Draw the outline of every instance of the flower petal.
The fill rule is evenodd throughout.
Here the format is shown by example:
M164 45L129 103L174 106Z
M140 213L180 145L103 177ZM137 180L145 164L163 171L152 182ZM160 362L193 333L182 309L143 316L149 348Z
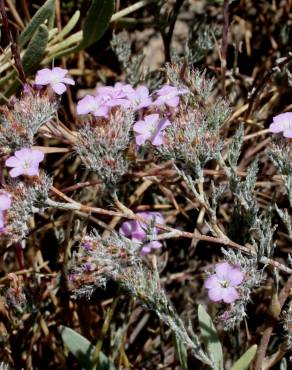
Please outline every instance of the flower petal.
M214 274L213 274L206 279L204 283L204 287L208 289L217 289L221 288L221 286L219 282L218 277Z
M224 288L220 287L216 288L213 288L208 291L208 295L209 299L215 302L222 300L223 294L223 292Z
M217 263L215 267L216 274L220 281L221 280L229 280L229 275L232 269L232 267L229 263L225 262L221 262L223 263Z
M244 273L238 268L234 267L235 268L232 268L228 277L229 280L232 286L235 286L240 285L244 278Z
M23 169L20 167L16 167L12 169L9 172L10 176L14 178L15 177L17 177L23 174Z
M227 288L222 288L223 290L222 298L225 303L231 303L233 302L239 298L239 294L238 293L234 287L229 287Z
M57 83L51 84L52 89L59 95L61 95L66 91L66 87L65 84L58 82L60 83Z

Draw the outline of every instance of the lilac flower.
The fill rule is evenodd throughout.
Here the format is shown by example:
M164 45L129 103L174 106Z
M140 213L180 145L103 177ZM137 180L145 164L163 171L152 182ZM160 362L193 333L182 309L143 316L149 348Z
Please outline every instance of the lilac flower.
M171 107L177 107L179 103L179 96L188 92L188 90L186 89L180 89L176 87L169 85L164 85L163 87L159 89L156 93L158 96L157 100L154 103L155 105L160 106L164 104L165 104Z
M66 77L65 76L69 70L58 67L56 67L51 70L47 68L38 71L36 76L35 83L38 85L50 85L53 90L59 95L63 94L66 90L66 86L65 84L75 85L74 79Z
M110 86L106 86L98 87L97 90L97 95L103 100L104 104L108 106L109 107L113 107L120 106L126 108L128 108L131 104L128 98L128 95L133 92L133 89L131 85L125 85L120 83L116 83L114 87Z
M228 262L224 262L216 264L215 269L215 274L212 275L205 281L204 286L208 289L208 293L209 299L215 302L218 302L222 300L226 303L231 303L238 299L239 295L235 287L239 285L243 281L244 277L243 272L239 268L231 266Z
M282 113L278 115L273 118L273 121L269 127L269 131L273 133L278 133L283 132L284 137L291 138L292 138L292 112L285 112L287 113Z
M119 231L120 234L129 238L137 242L143 242L147 235L147 225L142 222L134 220L129 221L125 221L120 228ZM158 212L138 212L137 215L143 218L148 221L155 220L155 223L164 224L164 220L162 215ZM158 241L152 241L144 244L141 250L141 254L144 255L150 253L154 249L158 249L162 247L162 244ZM159 231L155 226L153 232L156 235Z
M40 151L27 148L22 148L24 149L19 150L14 153L14 156L10 157L5 161L5 165L12 168L9 173L11 177L16 177L21 175L34 176L39 175L39 164L44 158L44 153Z
M149 89L145 86L139 86L134 90L128 94L128 99L129 99L131 103L131 107L135 110L140 110L138 109L146 108L152 105L152 100L149 94Z
M153 144L151 145L157 146L162 145L164 141L163 138L163 130L171 124L169 120L165 119L160 119L159 114L152 114L144 117L144 120L138 121L134 124L133 129L138 135L136 135L136 145L142 145L148 140Z
M3 190L0 190L0 231L3 231L4 225L4 211L10 208L11 204L11 199L9 193Z
M93 96L87 95L77 103L77 114L81 115L91 113L95 116L98 117L103 117L107 118L108 117L109 107L105 104L104 99L103 99L99 96Z
M152 252L153 249L160 249L162 247L162 243L158 241L151 241L151 242L144 244L141 250L141 255L143 256Z

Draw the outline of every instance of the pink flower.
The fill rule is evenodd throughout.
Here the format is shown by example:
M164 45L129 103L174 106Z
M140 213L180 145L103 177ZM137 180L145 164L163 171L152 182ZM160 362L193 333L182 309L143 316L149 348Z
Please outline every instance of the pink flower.
M141 250L141 255L143 256L152 252L153 249L158 249L162 248L162 243L158 241L151 241L151 242L144 244Z
M4 226L4 211L10 208L11 204L11 199L9 193L3 190L0 190L0 231L3 230Z
M124 221L119 230L120 234L129 238L132 240L139 242L143 242L147 235L147 225L142 222L134 220L129 221ZM137 212L137 216L139 216L149 221L154 220L155 223L164 224L164 220L162 215L158 212ZM141 254L144 255L150 253L154 249L158 249L162 247L162 244L158 241L152 241L144 244L141 250ZM156 234L160 231L155 227L153 232Z
M56 67L51 70L47 68L38 71L36 76L35 83L38 85L50 85L53 90L59 95L63 94L66 90L66 86L65 84L75 85L75 81L71 78L65 77L68 71L67 69L63 69L59 67Z
M269 127L269 131L273 133L278 133L283 132L284 137L291 138L292 138L292 112L285 112L287 113L282 113L278 115L273 118L273 121Z
M121 106L125 108L128 108L131 104L128 98L128 94L132 93L133 89L131 85L125 85L120 83L116 83L114 87L110 86L106 86L98 87L97 90L97 96L99 96L108 107L112 107Z
M208 289L208 295L209 299L215 302L218 302L222 300L226 303L231 303L238 299L239 295L235 287L239 285L243 281L244 277L243 272L239 268L231 266L228 262L224 262L216 264L215 269L215 274L211 275L204 283L204 287Z
M131 103L131 107L135 110L137 110L148 107L152 104L152 100L149 94L149 89L145 86L139 86L134 90L128 94L128 99L129 99Z
M153 144L151 145L157 146L162 145L164 141L163 138L163 130L171 124L169 120L165 119L160 119L159 114L152 114L144 117L144 120L138 121L134 124L133 129L137 134L136 137L136 145L142 145L148 140Z
M176 87L169 85L164 85L163 87L159 89L156 93L158 96L157 100L154 103L155 105L160 106L164 104L165 104L171 107L177 107L179 103L179 96L188 92L188 90L186 89L180 89Z
M105 103L103 99L99 96L93 96L87 95L77 103L77 113L80 115L91 113L95 116L99 117L103 117L107 118L108 116L109 108Z
M11 177L16 177L21 175L34 176L39 175L39 164L44 158L44 153L40 151L27 148L22 148L24 149L19 150L14 153L14 156L10 157L5 161L5 165L12 168L9 173Z

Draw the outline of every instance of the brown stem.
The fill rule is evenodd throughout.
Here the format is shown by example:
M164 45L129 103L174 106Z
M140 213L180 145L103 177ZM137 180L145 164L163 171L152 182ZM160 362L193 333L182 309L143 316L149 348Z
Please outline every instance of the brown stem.
M167 32L166 33L163 29L162 32L161 31L164 46L165 54L165 59L166 63L171 61L170 50L171 42L174 30L175 25L179 12L180 9L184 2L184 0L176 0L172 13L172 18Z
M14 58L16 70L17 70L20 81L24 84L26 83L26 79L18 48L17 44L14 42L10 29L7 14L4 5L4 0L0 0L0 11L2 18L3 28L4 34L7 40L10 44L12 54Z
M247 120L252 110L255 101L258 96L260 91L268 80L269 80L274 73L280 69L284 69L282 68L291 61L292 61L292 56L289 56L284 60L276 65L275 67L271 69L271 71L267 73L264 77L260 79L260 82L256 88L253 88L249 101L248 109L246 111L244 119Z
M222 93L224 97L226 93L225 79L226 81L226 68L227 60L228 40L229 19L229 0L224 0L223 13L223 25L222 46L221 57L222 77Z
M61 192L61 191L52 186L51 191L65 200L70 204L66 204L55 202L49 199L47 201L47 205L60 208L65 210L78 211L89 213L93 213L111 216L121 217L142 222L149 225L149 221L133 213L130 209L124 213L110 210L82 205L81 203L75 201ZM167 232L172 233L172 237L183 238L195 239L215 244L221 244L241 251L244 253L251 255L256 255L256 252L250 247L241 245L232 241L226 236L226 238L218 238L206 235L203 235L198 232L194 233L183 231L160 224L155 223L154 226L158 228ZM273 260L266 257L262 257L260 262L266 265L271 265L288 274L292 274L292 269L289 268L276 261Z
M254 370L261 370L263 367L263 365L266 353L273 330L274 327L277 322L276 318L271 317L269 323L267 327L264 331L258 348L256 360L255 361ZM281 310L285 303L289 295L292 288L292 277L291 275L282 289L279 295L279 304L280 310Z

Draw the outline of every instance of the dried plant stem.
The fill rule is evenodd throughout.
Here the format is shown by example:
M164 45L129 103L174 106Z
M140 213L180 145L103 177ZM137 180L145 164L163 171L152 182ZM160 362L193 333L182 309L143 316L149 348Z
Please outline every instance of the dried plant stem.
M4 0L0 0L0 12L2 17L3 27L4 33L11 47L11 51L15 61L15 66L17 70L19 77L20 81L24 84L26 83L26 79L19 52L17 45L13 40L9 25L7 14L4 5Z
M269 343L273 330L274 327L277 321L275 318L271 318L267 328L265 329L261 338L260 344L258 348L256 360L255 361L254 370L260 370L263 368L263 364L265 359L266 352L268 348ZM291 275L282 289L279 295L279 302L280 310L281 310L286 301L290 294L290 292L292 288L292 277Z
M227 55L228 45L228 38L229 18L229 0L224 0L223 11L223 20L224 18L223 29L222 44L221 59L222 79L222 95L225 96L226 92L226 88L225 84L226 76Z
M135 214L130 210L124 213L110 210L82 205L81 203L75 201L61 192L52 185L51 190L57 195L69 203L65 203L57 202L48 198L46 202L48 206L65 210L78 211L89 213L93 213L111 216L115 216L139 221L149 225L149 221ZM194 239L209 242L209 243L225 245L243 252L250 255L256 255L256 253L251 246L244 246L230 240L227 236L224 238L218 238L201 234L197 232L193 233L179 230L160 224L155 224L154 226L162 230L166 231L166 238L169 238L170 232L173 238L183 238ZM292 274L292 269L278 262L263 256L260 261L260 262L264 264L273 266L278 269L289 274Z

